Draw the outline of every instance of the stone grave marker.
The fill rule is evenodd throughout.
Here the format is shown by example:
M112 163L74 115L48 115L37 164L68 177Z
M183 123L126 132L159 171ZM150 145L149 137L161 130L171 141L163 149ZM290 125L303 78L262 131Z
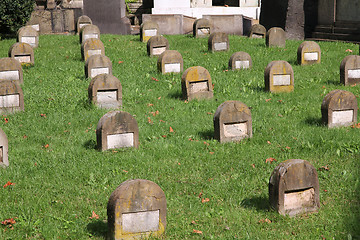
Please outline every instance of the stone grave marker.
M91 39L88 39L82 43L82 57L85 62L87 61L90 56L95 55L102 54L100 55L105 55L105 49L103 44L101 40L99 39L93 38L89 38Z
M158 36L159 35L158 30L159 28L157 23L153 21L147 21L143 23L142 23L140 27L140 41L145 42L147 42L150 38L154 36Z
M210 74L206 68L199 66L189 67L183 74L182 77L182 90L183 98L189 101L195 99L209 99L213 97L213 87Z
M299 159L290 159L279 164L272 173L269 182L269 198L270 206L280 213L282 215L288 215L291 217L301 213L314 212L318 210L320 206L319 197L319 186L318 175L315 168L307 161Z
M8 58L0 58L0 80L4 80L17 81L21 84L23 83L23 73L21 65L19 61L14 58L6 57Z
M133 180L128 180L120 184L110 196L107 207L108 225L108 239L116 240L123 239L146 239L149 237L158 237L163 234L166 228L166 217L167 205L165 195L163 191L158 185L151 181L142 179L135 179Z
M13 44L9 50L8 55L10 57L15 59L20 62L21 65L34 65L34 53L33 49L29 44L25 43L21 43L17 42L18 43Z
M17 41L21 43L26 43L30 45L30 46L34 48L38 47L39 40L39 36L38 33L33 27L29 26L24 26L19 29L17 33Z
M321 51L320 47L316 42L312 41L305 41L298 46L297 57L297 61L299 65L309 65L319 63L321 62Z
M281 28L277 27L273 27L268 30L266 36L266 46L269 47L278 47L285 48L286 42L286 35L285 31Z
M134 117L130 114L126 112L118 111L112 111L107 113L99 120L96 131L97 141L97 145L99 150L104 151L110 149L121 148L125 148L129 147L138 148L139 144L139 134L138 125Z
M211 33L208 39L208 50L213 52L220 51L228 51L229 49L229 42L228 35L225 33L215 32L217 33Z
M228 65L229 65L229 69L233 70L237 70L248 69L252 67L252 61L251 57L248 53L240 51L241 52L236 52L230 57Z
M210 36L210 35L212 32L213 25L211 21L211 20L203 18L196 20L193 25L193 36L196 38L201 38Z
M164 51L169 50L169 45L168 41L165 37L161 36L157 35L159 36L154 36L149 39L147 43L147 52L150 57L154 56L158 56L162 54Z
M0 129L0 167L5 167L9 166L8 157L8 140L6 135L2 129Z
M322 122L326 124L329 128L345 126L349 126L357 123L357 110L358 112L357 100L354 94L350 92L342 90L333 90L325 96L321 106Z
M18 111L23 111L24 109L24 101L23 92L18 82L19 81L17 81L0 80L0 113L12 113Z
M264 38L266 37L266 33L267 33L266 29L263 25L259 24L256 24L252 25L249 33L249 37L252 38Z
M101 108L105 108L110 109L108 108L116 109L122 107L122 86L119 80L115 76L108 74L100 74L93 78L89 85L88 90L89 101Z
M94 25L90 24L92 25L87 25L82 28L79 35L80 37L80 43L82 43L88 39L93 38L100 39L100 32L99 28L95 25Z
M294 74L293 70L291 66L288 62L284 61L272 61L272 62L268 64L265 70L264 78L265 80L265 87L266 91L269 91L273 93L286 92L292 92L294 89Z
M165 50L159 57L157 63L157 67L159 71L163 74L170 73L179 73L183 71L183 60L182 56L178 51L174 50Z
M82 28L85 26L90 25L92 24L92 20L87 16L85 15L80 16L77 20L77 31L78 35L80 33Z
M216 111L213 119L214 125L214 134L215 138L221 143L230 142L235 142L239 141L243 139L252 137L252 123L251 112L249 108L243 103L239 101L226 101L219 106Z
M345 85L350 85L359 84L360 82L360 56L356 55L349 55L344 58L341 63L340 68L340 82Z
M98 54L96 55L94 55L90 56L86 62L85 67L85 76L88 78L93 78L101 74L112 74L112 63L110 59L106 56Z

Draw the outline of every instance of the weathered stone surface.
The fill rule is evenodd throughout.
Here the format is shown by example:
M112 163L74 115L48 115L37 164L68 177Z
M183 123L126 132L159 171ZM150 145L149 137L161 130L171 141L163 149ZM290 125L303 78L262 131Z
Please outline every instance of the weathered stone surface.
M41 34L51 33L52 31L52 20L51 11L39 10L34 10L31 15L30 19L26 25L31 26Z
M89 101L101 108L110 108L114 109L122 107L122 86L120 82L117 78L112 75L108 74L100 74L93 78L89 85L88 90Z
M249 37L252 38L264 38L266 37L266 33L267 33L266 29L263 25L259 24L253 24L251 28L249 33Z
M143 22L152 21L156 22L158 25L158 35L174 35L187 34L192 33L193 28L193 24L196 19L196 18L191 17L180 14L142 14L142 18Z
M271 206L282 215L294 216L299 214L318 211L320 206L319 197L319 185L318 176L315 168L307 161L299 159L290 159L279 164L272 173L269 182L269 201Z
M321 106L322 122L328 126L329 128L345 126L349 126L357 123L357 111L358 109L357 104L357 100L354 94L350 92L342 90L333 90L325 96Z
M297 56L297 60L299 65L309 65L319 63L321 62L321 51L320 47L316 42L312 41L305 41L298 46Z
M80 42L81 44L88 39L93 38L101 39L100 38L100 32L99 28L95 25L91 25L93 24L89 25L85 25L84 27L82 27L79 35L80 37Z
M244 30L243 27L244 23L243 22L243 15L239 14L233 14L231 15L203 15L204 20L205 19L209 19L212 23L212 32L210 33L220 32L228 34L237 35L243 35Z
M285 32L282 28L276 27L272 27L274 28L269 29L266 35L266 46L269 47L278 47L285 48L286 42L286 36Z
M240 51L241 52L236 52L230 57L228 65L230 70L238 70L247 69L252 67L252 61L251 57L248 53Z
M52 9L55 9L56 7L56 1L54 0L46 0L47 4L46 2L46 9L50 9L48 10Z
M64 22L64 28L63 26L64 32L72 32L74 33L76 29L75 28L75 15L74 10L70 9L68 10L63 10Z
M150 38L147 42L147 53L150 57L154 56L158 56L164 52L164 51L169 50L169 43L167 39L165 37L157 35Z
M84 15L80 16L77 20L77 31L78 35L80 33L82 28L88 25L92 25L92 21L88 16Z
M208 37L212 33L213 27L211 20L202 18L196 20L193 25L193 36L196 38Z
M85 62L86 62L90 56L99 54L104 55L105 55L105 49L103 44L100 39L91 38L89 39L88 39L82 43L82 49L81 47L82 57Z
M229 49L229 39L227 34L226 33L214 32L216 33L211 33L208 39L208 50L213 52L220 51L228 51Z
M124 181L110 196L107 207L108 223L108 239L114 240L125 239L141 239L149 237L158 237L163 234L166 228L166 209L167 207L165 194L157 184L148 180L140 179Z
M102 55L92 55L94 56L90 56L86 62L85 67L85 76L88 78L93 78L101 74L112 74L112 63L110 59L106 56Z
M356 55L350 55L345 57L342 61L340 65L340 82L345 85L350 85L359 84L360 82L360 56Z
M34 65L34 53L33 49L29 44L25 43L21 43L17 42L18 43L13 44L9 50L8 55L10 57L15 59L20 62L21 65Z
M35 29L30 26L24 26L19 29L17 35L17 41L20 42L28 43L31 47L35 48L38 47L39 39L38 33Z
M170 73L179 73L183 71L183 60L182 56L178 51L174 50L167 50L161 54L158 58L157 65L158 70L163 74Z
M9 166L8 155L8 140L6 135L2 129L0 129L0 167L5 167Z
M189 101L195 99L209 99L213 97L213 87L210 74L209 74L208 70L200 66L189 67L183 74L182 77L182 90L183 98Z
M157 23L153 21L147 21L143 23L142 23L140 27L140 41L145 42L147 42L150 38L154 36L158 36L159 35L158 31L159 27Z
M7 58L1 58L0 61L0 80L3 80L18 81L20 85L21 84L23 83L23 73L21 65L19 61L14 58L9 58L11 57Z
M18 82L19 81L17 81L0 80L0 113L12 113L18 111L23 111L24 109L24 101L23 92Z
M252 137L252 123L251 112L249 108L243 103L239 101L226 101L219 106L216 111L214 117L213 121L214 125L214 136L220 143L229 142L237 142L243 140L241 139Z
M284 61L272 61L272 62L268 64L265 70L264 78L265 82L265 90L273 93L286 92L292 92L294 89L294 74L293 70L291 66L288 62Z

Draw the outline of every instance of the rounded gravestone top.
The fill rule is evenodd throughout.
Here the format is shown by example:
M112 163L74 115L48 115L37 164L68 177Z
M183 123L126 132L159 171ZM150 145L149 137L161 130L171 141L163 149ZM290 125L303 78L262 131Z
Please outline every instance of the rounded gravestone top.
M149 56L157 56L159 55L166 50L169 50L169 43L167 39L163 36L159 35L150 37L147 43L147 52Z
M96 38L100 39L100 32L99 28L95 25L94 25L90 24L92 25L87 25L82 28L80 32L80 43L81 43L88 39L92 38Z
M292 67L288 62L281 60L279 61L273 61L268 64L265 70L264 78L265 82L265 88L266 90L274 93L283 92L290 92L294 90L294 72Z
M232 70L236 70L247 69L252 67L252 61L251 57L248 53L241 51L233 53L229 60L229 68Z
M95 38L91 38L89 39L88 39L82 43L82 55L85 62L86 62L89 57L93 55L102 54L100 55L105 55L105 50L104 45L100 39Z
M183 60L182 56L178 51L174 50L166 50L159 56L157 62L158 70L164 74L164 73L177 72L182 72L183 70ZM171 65L166 65L169 64Z
M190 101L191 100L196 99L200 100L201 99L209 99L213 97L213 87L210 74L208 70L203 67L199 66L195 66L187 69L186 69L182 75L182 88L183 98Z
M13 58L20 62L21 65L34 65L34 53L33 49L29 44L25 43L21 43L17 42L18 43L14 43L10 48L8 53L9 57Z
M193 24L193 36L197 38L200 37L205 37L209 36L212 32L213 24L211 20L203 18L199 18L201 19L197 19Z
M350 55L345 57L342 61L340 65L340 82L345 85L350 85L359 84L360 82L360 56L356 55Z
M122 107L122 87L121 83L118 78L112 75L108 74L100 74L93 78L90 83L88 89L89 100L94 104L101 108L114 109Z
M39 35L37 31L31 26L26 26L22 27L18 30L17 35L18 42L23 42L27 43L33 47L34 48L38 47L39 39Z
M158 33L159 28L158 24L156 22L152 21L144 21L140 26L140 41L145 42L147 42L150 38L150 37L159 35L159 31Z
M351 92L343 90L336 89L327 94L324 99L321 106L322 109L340 110L349 109L357 109L357 100L355 95Z
M23 82L23 74L22 67L19 61L14 58L10 57L5 57L7 58L0 58L0 80L18 81L21 85Z
M304 41L299 45L297 53L297 60L299 65L308 65L321 62L321 51L320 47L316 42L312 41Z
M85 15L80 16L77 20L77 33L79 34L81 30L84 26L92 24L92 20L87 16Z
M104 73L112 75L112 63L110 59L107 56L99 54L95 54L97 55L93 55L88 58L85 65L85 74L88 79L88 77L92 78L96 76L97 75Z
M0 98L2 98L0 102L2 103L0 108L0 112L3 113L13 113L17 111L23 111L24 109L24 99L23 92L18 82L19 81L11 81L4 80L0 81Z
M256 24L252 25L249 33L249 37L252 38L265 38L267 32L265 27L263 25L259 24Z
M277 27L273 27L268 30L266 36L266 45L269 47L285 47L286 43L286 35L285 31L281 28Z

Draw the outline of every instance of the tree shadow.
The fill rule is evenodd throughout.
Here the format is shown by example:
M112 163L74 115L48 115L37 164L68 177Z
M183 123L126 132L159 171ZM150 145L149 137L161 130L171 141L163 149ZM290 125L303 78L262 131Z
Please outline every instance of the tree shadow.
M323 123L321 118L312 117L308 117L310 118L305 119L305 123L309 125L316 126L324 126L325 124Z
M107 235L107 223L104 222L100 220L96 220L95 222L92 222L87 225L87 231L92 235L98 237L103 237L105 239Z
M96 141L92 139L93 140L89 140L85 142L83 146L86 148L84 149L90 149L88 150L92 149L96 149L95 150L97 149L97 145Z
M210 140L214 139L214 130L212 129L210 130L208 130L199 132L200 137L205 140Z
M246 198L241 202L241 206L245 208L254 209L261 211L269 210L270 208L268 197L262 196L255 196L250 198Z
M327 80L327 82L325 83L332 85L336 85L337 86L344 85L342 84L341 84L340 80L336 80L330 79L332 80Z
M178 91L174 92L172 92L168 94L168 97L175 99L184 100L182 94L182 92Z

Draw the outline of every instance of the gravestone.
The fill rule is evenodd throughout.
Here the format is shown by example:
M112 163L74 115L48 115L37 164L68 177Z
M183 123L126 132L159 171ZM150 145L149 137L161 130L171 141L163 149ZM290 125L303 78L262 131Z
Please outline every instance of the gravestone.
M356 55L349 55L344 58L341 63L340 68L340 82L345 85L350 85L359 84L360 82L360 56Z
M38 33L33 27L29 26L24 26L19 29L17 33L17 41L21 43L26 43L30 45L30 46L34 48L38 47L39 39Z
M115 76L108 74L100 74L93 78L89 85L88 89L88 93L89 101L101 108L112 109L119 109L122 105L122 86L119 80Z
M0 167L5 167L9 166L8 157L8 140L6 135L2 129L0 129Z
M237 70L248 69L252 67L252 61L251 57L248 53L240 51L241 52L236 52L230 57L228 65L229 65L229 69L233 70Z
M111 195L109 199L107 207L108 225L108 239L114 240L125 239L146 239L149 237L160 237L164 232L166 228L166 217L167 205L165 195L163 191L158 185L151 181L142 179L136 179L132 180L128 180L119 185Z
M23 92L18 82L19 81L17 81L0 80L0 113L12 113L18 111L23 111L24 109L24 101Z
M272 61L272 62L268 64L265 70L264 78L265 80L265 87L266 91L269 91L273 93L288 92L292 92L294 89L294 74L293 70L291 66L288 62L284 61Z
M267 31L266 38L266 46L269 47L278 47L285 48L286 42L286 36L285 31L281 28L277 27L273 27Z
M105 55L105 49L103 44L101 40L99 39L91 38L89 39L88 39L82 43L82 49L81 47L82 53L82 57L85 62L87 61L90 56L101 54L101 55Z
M202 18L200 18L195 21L193 25L193 36L196 38L201 38L210 36L210 35L212 32L212 24L211 20Z
M147 43L147 53L150 57L154 56L158 56L162 54L164 51L169 50L169 45L168 41L165 37L161 36L154 36L150 38Z
M163 74L170 73L179 73L183 71L183 60L182 56L178 51L174 50L166 50L158 57L157 66L158 70Z
M106 56L97 54L98 55L94 55L90 56L86 62L85 67L85 74L86 78L93 78L101 74L112 74L112 63L110 59Z
M109 149L120 148L125 148L129 147L138 148L139 144L139 134L138 125L134 117L130 114L126 112L118 111L112 111L107 113L99 120L96 131L97 141L97 146L99 150L104 151Z
M225 33L215 32L217 33L211 33L211 34L208 39L208 50L212 52L221 51L228 51L229 49L229 39L227 34Z
M226 101L219 106L216 111L214 117L213 121L214 125L214 133L215 139L221 143L230 142L235 142L239 141L243 139L252 137L252 123L251 112L249 108L243 103L239 101Z
M183 74L182 77L182 90L183 98L189 101L195 99L209 99L213 97L213 87L210 74L206 68L199 66L189 67Z
M349 126L357 123L357 110L358 112L357 100L354 94L350 92L342 90L333 90L325 96L321 106L322 122L330 128L336 127Z
M307 161L299 159L290 159L279 164L272 173L269 182L269 198L270 206L280 213L282 215L288 215L291 217L301 213L314 212L318 210L320 206L319 197L319 186L318 175L315 168Z
M18 81L20 85L21 84L23 83L23 73L21 65L19 61L14 58L7 57L9 58L0 58L0 80L3 80Z
M159 34L158 32L159 28L157 23L153 21L145 21L147 22L143 22L140 27L140 41L143 42L147 42L150 38L154 36L158 36Z
M34 53L33 49L29 44L25 43L21 43L17 42L18 43L13 44L9 50L8 55L10 57L15 59L20 62L21 65L34 65Z
M249 37L252 38L264 38L266 37L266 33L267 33L266 29L263 25L259 24L256 24L252 25L249 33Z
M100 32L99 28L95 25L85 25L81 30L79 35L80 37L80 43L82 43L88 39L93 38L100 39Z
M312 41L305 41L298 46L297 56L297 60L299 65L309 65L319 63L321 62L321 51L320 47L316 42Z
M80 33L82 28L88 25L92 25L92 20L87 16L85 15L83 15L79 17L77 21L77 31L78 35Z

